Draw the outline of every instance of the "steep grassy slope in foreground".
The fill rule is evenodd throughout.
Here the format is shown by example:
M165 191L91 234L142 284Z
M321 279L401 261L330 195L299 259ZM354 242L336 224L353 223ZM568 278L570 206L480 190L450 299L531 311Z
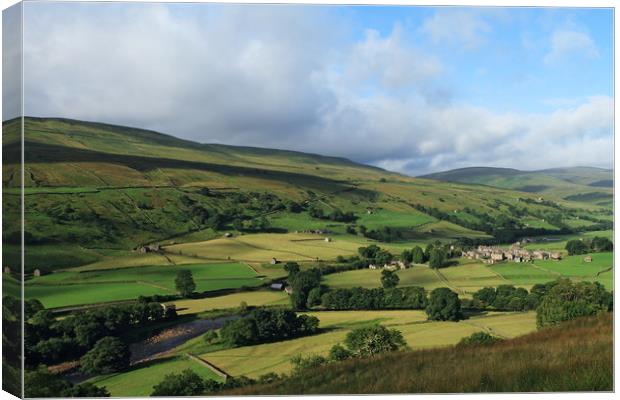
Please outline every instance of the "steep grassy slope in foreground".
M575 320L556 327L544 329L534 333L486 347L448 348L389 354L375 358L357 359L312 369L291 378L271 384L251 386L225 393L237 395L315 394L446 393L481 392L602 391L611 391L613 387L613 356L612 313L604 315Z

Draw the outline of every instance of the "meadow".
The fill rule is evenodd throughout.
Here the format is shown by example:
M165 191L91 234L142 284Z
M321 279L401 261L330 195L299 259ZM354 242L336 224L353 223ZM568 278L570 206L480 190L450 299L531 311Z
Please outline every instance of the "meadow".
M223 395L275 395L423 393L477 393L500 392L568 392L613 391L613 314L607 313L599 316L581 318L487 346L450 347L409 352L396 352L365 359L356 359L307 369L299 375L269 384L252 386L226 391Z
M598 253L590 255L594 258L590 264L583 261L584 256L569 256L559 261L548 260L531 263L519 263L505 262L491 265L479 263L471 260L460 259L458 265L434 270L424 265L415 265L408 269L396 271L400 279L399 287L414 286L421 286L428 290L440 287L448 287L465 297L469 297L479 289L489 286L494 287L504 284L508 284L528 289L535 284L548 282L561 277L567 277L574 280L600 281L608 290L613 287L613 271L607 271L613 266L613 253ZM364 287L369 288L380 287L381 271L377 270L363 269L331 274L324 277L324 283L328 286L333 288Z
M27 281L25 292L26 298L38 298L47 308L53 308L74 305L90 304L114 301L135 299L140 295L169 294L176 294L174 281L178 270L191 270L196 284L196 290L200 292L221 289L257 286L264 283L253 269L246 265L237 263L214 263L209 264L161 265L79 272L75 271L65 271L37 277Z
M220 296L197 299L186 299L174 301L178 315L198 313L208 311L230 309L238 307L243 301L249 306L264 306L281 305L286 306L290 305L290 300L288 295L284 291L264 290L252 291L228 294Z
M268 372L289 373L292 367L289 359L299 354L315 354L326 355L334 344L342 342L349 331L356 327L377 323L400 330L411 349L424 349L440 347L455 344L462 338L478 331L486 331L505 338L515 337L535 330L535 313L488 313L458 322L426 322L426 314L422 311L411 310L403 311L383 311L328 311L307 313L320 319L320 326L325 332L316 335L278 342L216 351L202 354L201 358L205 359L232 375L245 375L256 378Z
M221 260L229 259L242 262L257 263L269 263L273 257L280 261L310 262L320 260L333 260L339 255L354 255L362 244L345 239L333 238L329 235L301 234L277 234L259 233L261 234L243 235L232 238L221 238L209 241L179 244L165 247L166 251L175 254L201 257L206 259ZM332 238L331 242L324 241L326 237Z
M113 397L121 397L134 396L147 397L153 392L153 387L161 381L166 374L177 373L185 369L190 369L196 373L204 379L209 379L221 381L221 378L199 362L184 355L177 355L170 357L162 358L135 365L128 370L121 373L100 376L90 379L89 382L101 387L106 387Z

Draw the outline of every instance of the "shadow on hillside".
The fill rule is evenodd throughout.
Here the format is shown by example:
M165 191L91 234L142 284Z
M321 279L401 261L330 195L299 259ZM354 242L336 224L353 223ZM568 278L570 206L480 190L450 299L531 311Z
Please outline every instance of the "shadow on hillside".
M299 173L211 163L155 157L106 153L89 150L25 141L25 163L95 162L122 165L143 172L151 171L160 168L208 171L230 176L275 180L295 186L302 186L319 190L340 191L351 189L351 185L346 182L318 176ZM21 153L14 151L8 151L4 154L9 158L4 162L15 163L21 162L17 158ZM355 189L362 195L370 196L375 195L373 191L361 189ZM10 150L10 147L18 147L19 143L8 145L6 150Z

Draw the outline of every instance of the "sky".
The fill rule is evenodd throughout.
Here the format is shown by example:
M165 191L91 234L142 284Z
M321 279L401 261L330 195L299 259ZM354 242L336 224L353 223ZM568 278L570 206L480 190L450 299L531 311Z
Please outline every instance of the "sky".
M33 2L24 5L24 113L31 116L64 117L147 128L204 143L218 143L288 149L342 157L411 175L472 166L508 167L529 170L578 165L613 167L613 14L611 9L348 6L86 3ZM11 103L4 101L3 118L11 117Z

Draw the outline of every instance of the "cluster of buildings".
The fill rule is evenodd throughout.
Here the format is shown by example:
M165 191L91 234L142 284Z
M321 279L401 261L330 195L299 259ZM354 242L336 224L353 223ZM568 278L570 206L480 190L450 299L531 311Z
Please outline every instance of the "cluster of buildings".
M503 261L520 262L530 262L536 260L546 260L550 259L555 260L561 260L562 256L560 252L552 252L541 250L528 250L521 247L519 243L515 243L508 249L492 246L478 246L478 248L465 252L464 255L467 258L480 260L488 264L492 264Z
M373 270L380 269L384 269L393 271L396 270L401 269L405 269L409 266L404 262L399 260L395 260L388 263L390 264L385 264L382 266L375 264L370 264L368 268Z

